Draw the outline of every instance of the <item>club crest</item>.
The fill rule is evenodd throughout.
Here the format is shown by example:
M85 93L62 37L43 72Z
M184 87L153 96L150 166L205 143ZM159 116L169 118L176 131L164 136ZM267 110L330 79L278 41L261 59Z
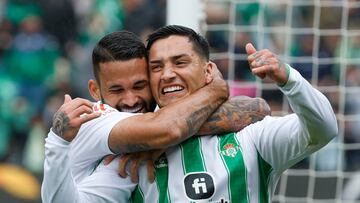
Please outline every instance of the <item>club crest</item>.
M234 157L236 156L239 150L239 146L235 146L234 144L230 143L227 144L226 143L221 151L221 154L225 156Z

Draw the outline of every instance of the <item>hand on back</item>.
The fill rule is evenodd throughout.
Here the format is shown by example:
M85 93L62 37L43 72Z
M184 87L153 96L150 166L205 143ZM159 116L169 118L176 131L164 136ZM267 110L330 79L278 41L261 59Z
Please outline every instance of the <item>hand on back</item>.
M118 172L120 176L124 178L128 175L126 170L128 165L129 165L130 173L130 177L132 182L136 183L140 180L138 174L139 168L142 162L146 162L148 180L151 184L154 181L155 177L155 167L154 162L166 151L164 150L150 150L152 151L136 152L122 155L119 161L119 165ZM115 155L108 155L104 160L104 164L107 165L114 160L117 156Z
M54 115L53 120L52 131L60 137L61 137L67 141L71 142L76 136L82 124L95 118L99 117L102 114L98 112L94 112L92 108L93 104L91 101L84 99L80 98L72 99L69 95L65 94L64 102L62 105Z

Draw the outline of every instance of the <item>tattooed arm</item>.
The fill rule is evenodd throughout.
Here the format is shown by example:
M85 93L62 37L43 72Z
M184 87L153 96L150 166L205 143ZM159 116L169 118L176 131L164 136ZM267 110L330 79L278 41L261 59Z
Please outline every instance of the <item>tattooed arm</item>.
M69 95L65 95L64 103L54 115L53 120L52 131L57 135L67 141L72 141L76 135L79 130L81 125L86 122L101 115L97 112L93 112L92 107L93 103L88 100L79 98L72 100Z
M230 99L221 105L207 120L201 127L197 134L199 135L220 134L228 132L236 132L240 130L250 124L258 121L263 119L263 118L271 113L270 108L266 101L261 98L252 98L245 96L239 96ZM140 152L128 154L122 157L119 166L119 174L124 177L128 176L125 170L127 165L130 164L130 177L133 182L138 182L138 171L139 163L145 160L147 164L148 176L149 181L152 182L154 178L153 175L153 161L157 159L161 153L158 151L154 150L150 152ZM109 163L112 159L110 157Z
M109 138L109 148L115 153L126 153L140 151L146 151L152 149L162 149L180 143L197 132L201 126L216 109L224 102L228 99L228 88L227 84L223 79L215 64L213 64L214 71L212 76L213 80L208 84L182 99L167 105L156 112L133 116L118 122L112 129Z
M262 120L266 116L272 114L269 106L265 100L261 98L252 98L245 96L238 96L230 99L226 102L221 105L202 126L197 134L199 135L218 134L229 132L236 132L242 129L248 125L256 122Z

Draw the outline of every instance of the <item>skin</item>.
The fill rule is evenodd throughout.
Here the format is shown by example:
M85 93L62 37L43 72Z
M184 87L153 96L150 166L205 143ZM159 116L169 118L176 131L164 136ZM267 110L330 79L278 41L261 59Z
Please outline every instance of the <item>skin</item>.
M72 100L69 95L64 95L64 103L54 115L53 120L52 131L60 137L68 141L73 139L73 135L78 133L79 127L81 124L100 116L100 114L92 111L93 103L85 99L79 98Z
M122 112L143 113L153 111L155 103L151 94L148 76L147 66L147 62L145 58L134 58L134 59L123 61L119 61L100 63L99 80L98 82L94 80L89 80L88 86L93 99L100 100Z
M206 84L209 76L207 67L209 64L204 57L199 56L194 49L192 44L187 37L182 36L172 35L167 38L156 41L151 47L149 55L149 67L151 88L156 101L160 106L164 106L181 99L186 96L191 94ZM216 113L212 115L200 129L197 134L202 135L229 132L229 129L236 131L240 130L250 122L255 122L270 114L270 109L264 101L258 98L254 99L246 97L239 97L232 99L220 106ZM178 86L179 90L173 92L165 93L166 88L170 88Z
M205 59L201 57L194 51L192 43L188 39L187 37L179 36L170 36L170 37L156 41L151 47L149 57L149 64L151 88L153 95L160 107L165 106L186 96L191 94L200 88L204 86L209 79L209 63ZM176 87L180 90L171 92L164 92L169 88L174 88Z
M167 108L163 108L157 112L131 117L117 124L112 130L108 140L110 149L116 153L124 153L149 150L155 148L160 149L180 142L192 135L200 128L202 122L198 122L199 120L204 122L218 106L226 100L228 96L228 88L220 73L216 68L216 64L208 63L207 67L208 73L207 86L191 95L188 95L188 99L176 102ZM100 63L99 75L99 82L92 80L89 81L89 90L94 99L100 100L121 111L140 112L146 112L152 109L153 100L149 86L146 60L143 58L137 58L131 60ZM92 103L86 100L77 98L73 101L71 98L66 101L55 115L53 131L66 140L70 142L74 139L82 123L98 116L99 115L92 115ZM191 106L193 107L181 111L177 110L181 106ZM141 125L132 125L135 123L141 123ZM171 130L168 126L172 126Z
M224 86L222 78L218 71L213 71L215 64L207 62L196 55L192 48L191 44L187 43L182 49L180 54L162 55L167 53L157 51L155 60L151 65L158 64L163 67L161 71L154 71L158 81L151 90L157 97L162 106L168 106L168 109L176 108L179 103L185 106L194 106L193 102L183 102L180 98L193 97L198 97L202 98L208 96L204 100L207 104L200 108L196 111L186 115L179 114L175 116L181 120L186 120L186 125L180 128L186 129L182 132L188 136L198 130L194 130L200 127L201 123L195 121L200 118L208 118L212 112L208 108L214 108L214 102L209 101L216 95L209 95L210 90L215 87ZM205 125L200 129L199 134L212 134L217 130L223 132L230 126L231 129L226 131L237 131L249 124L258 120L269 114L269 109L266 103L260 99L249 99L240 104L236 104L236 100L232 100L221 106L211 119L207 119L211 125ZM82 123L83 123L99 115L90 116L92 111L81 106L91 107L91 104L85 100L77 98L77 99L65 102L53 119L55 121L61 118L63 122L53 122L58 124L56 133L73 135L71 136L63 136L70 142L75 136ZM156 137L156 135L149 136L141 128L137 134L145 134L146 137L135 139L120 135L117 137L123 141L121 144L110 145L117 142L111 139L116 137L110 135L109 144L112 149L124 150L123 152L142 150L148 150L152 147L162 149L171 142L173 144L175 139L178 143L188 137L177 137L162 141L163 137L170 137L168 136ZM121 94L115 94L113 99L111 99L112 94L111 88L120 86L125 89L134 92L135 90L131 84L118 82L110 83L109 81L115 81L116 77L110 77L116 74L114 71L102 71L100 77L100 81L104 80L108 82L98 85L94 82L89 82L89 88L92 95L95 99L101 99L110 103L113 107L122 108L121 102ZM126 127L132 125L132 123L142 123L141 127L150 128L157 125L150 125L149 120L157 120L160 124L168 121L174 118L173 114L166 113L166 108L162 108L157 112L148 114L148 117L144 116L140 119L135 116L128 119L124 122L119 127L112 130L111 134L115 131L121 131L133 135ZM159 151L153 151L153 153L141 152L138 154L132 154L124 157L122 166L125 168L126 162L134 157L141 157L132 162L132 181L137 182L137 168L142 159L151 162L158 157ZM180 91L164 93L164 88L175 87L181 87ZM243 106L242 110L251 109L257 109L253 112L251 111L239 112L239 108L231 114L232 108ZM233 122L224 122L224 118L231 120L235 118L243 121L237 124ZM103 68L116 69L115 64L103 64ZM150 98L147 96L141 104L147 104L151 103ZM202 87L209 88L201 94L197 89ZM196 78L191 75L192 69L199 74ZM204 86L214 81L218 85L210 86ZM150 143L146 141L150 136L155 143ZM74 105L76 100L81 100L81 104ZM88 114L85 120L81 115L85 113ZM137 94L129 93L129 98ZM183 43L184 39L176 39ZM126 104L130 106L137 102L133 102L133 104ZM78 119L78 123L72 121ZM144 80L139 77L139 81ZM160 118L160 114L165 116ZM224 123L229 125L224 127ZM156 42L152 48L155 48Z
M192 44L187 37L183 36L172 35L164 39L157 40L152 46L149 53L149 64L151 88L155 99L161 107L166 106L174 102L178 101L194 92L205 85L208 79L209 73L206 59L198 54L194 49ZM209 134L216 132L223 133L223 128L219 130L217 126L227 126L232 129L237 125L241 125L241 122L253 121L248 113L245 117L234 112L239 112L239 108L234 101L230 101L231 105L227 106L227 110L220 107L219 111L222 113L217 115L228 115L221 117L211 117L208 121L207 129L201 128L200 133ZM141 161L155 159L150 153L136 153L124 157L120 162L120 175L126 178L126 165L129 160L132 160L131 168L133 173L131 175L132 181L137 181L137 169ZM252 100L252 104L257 103ZM259 105L254 105L259 109ZM257 114L254 118L259 118ZM239 121L237 124L235 120Z
M208 64L209 76L207 82L203 88L196 90L193 94L187 95L183 99L173 102L160 110L155 112L149 112L145 114L130 117L117 124L111 131L109 139L109 146L114 152L121 153L140 151L145 151L153 149L162 149L179 143L193 135L198 131L202 124L218 107L223 101L227 100L228 94L228 88L220 73L213 62ZM134 127L133 123L142 123ZM189 106L192 108L184 108Z
M253 74L263 79L263 78L268 77L279 85L285 85L288 80L288 73L286 69L286 65L273 53L269 50L265 49L258 51L257 51L251 43L248 43L245 48L248 55L248 61L250 65L250 68Z

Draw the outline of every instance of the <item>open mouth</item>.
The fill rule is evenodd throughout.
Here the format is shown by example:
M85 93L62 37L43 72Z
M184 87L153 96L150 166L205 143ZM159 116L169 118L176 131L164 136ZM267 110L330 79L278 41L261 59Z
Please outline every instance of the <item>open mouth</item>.
M162 94L168 94L178 92L183 90L184 88L184 87L177 85L176 86L172 86L163 88L162 90Z
M123 107L119 110L122 112L133 113L138 113L142 112L143 108L143 105L139 105L137 106L132 108L128 107Z

